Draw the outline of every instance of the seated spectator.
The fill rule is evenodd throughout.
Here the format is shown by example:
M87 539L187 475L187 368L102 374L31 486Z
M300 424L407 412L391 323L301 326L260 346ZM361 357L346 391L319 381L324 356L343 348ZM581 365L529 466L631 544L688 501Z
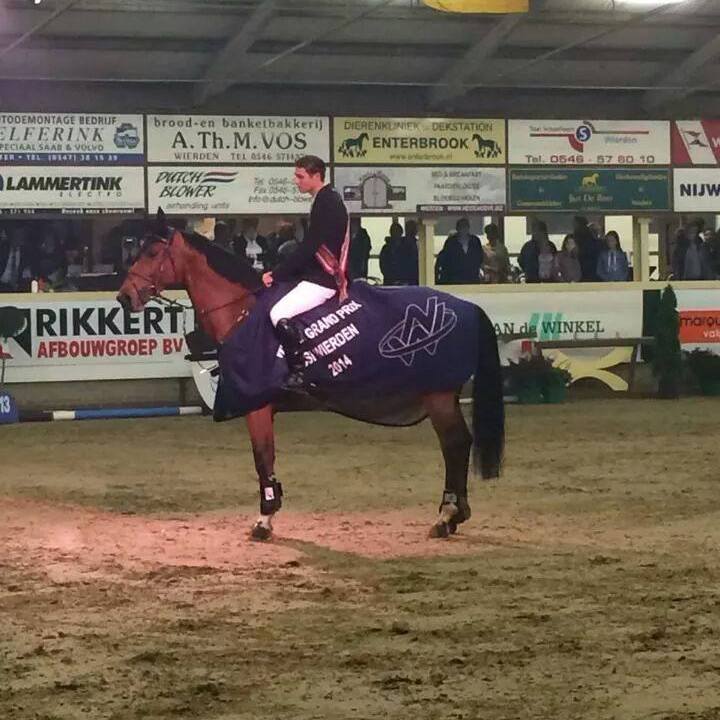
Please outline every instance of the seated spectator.
M558 282L580 282L582 279L582 271L580 263L578 249L572 234L565 236L560 252L555 256L555 268Z
M384 285L399 285L401 274L399 264L400 243L403 236L403 230L401 225L397 222L393 221L389 230L389 234L385 239L385 244L381 250L379 258L380 268L383 278Z
M255 270L262 272L267 269L266 255L268 248L268 244L266 238L258 234L258 218L247 218L243 220L241 234L232 241L232 248L234 253L240 257L245 257Z
M441 284L453 284L478 283L481 279L481 272L484 260L484 254L480 238L470 233L470 224L468 218L461 218L456 225L456 232L448 236L442 250L438 255L435 267L436 283Z
M511 267L508 252L500 236L500 232L498 226L494 224L489 224L483 229L488 242L483 246L484 258L483 270L486 281L490 283L507 283L511 273Z
M525 274L526 283L549 282L554 281L556 276L554 259L557 252L556 246L549 240L546 223L540 221L533 224L532 238L523 245L518 261Z
M417 231L417 223L413 220L407 220L405 224L405 233L400 239L396 256L397 264L396 268L397 274L397 283L403 285L415 285L419 284L419 259Z
M371 240L366 230L362 227L361 218L355 216L350 218L350 246L348 260L348 267L350 279L367 278L368 274L369 259L371 251Z
M618 233L614 231L609 231L605 237L605 248L601 253L598 259L596 272L597 276L600 281L627 281L629 276L629 268L627 256L621 247L620 240Z

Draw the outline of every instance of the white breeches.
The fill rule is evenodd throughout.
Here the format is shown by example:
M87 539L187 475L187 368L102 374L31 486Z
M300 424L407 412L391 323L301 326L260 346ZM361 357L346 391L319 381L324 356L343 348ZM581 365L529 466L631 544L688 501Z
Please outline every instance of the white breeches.
M336 295L337 291L308 281L301 281L297 286L277 302L270 311L270 318L274 327L282 319L289 319L314 308Z

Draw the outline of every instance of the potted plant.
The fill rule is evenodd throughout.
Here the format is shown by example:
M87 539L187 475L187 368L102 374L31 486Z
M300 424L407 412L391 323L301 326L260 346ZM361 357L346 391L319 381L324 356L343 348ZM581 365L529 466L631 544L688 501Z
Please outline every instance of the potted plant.
M706 350L697 349L686 354L686 362L691 372L696 379L703 395L716 396L720 396L720 356Z
M656 319L653 371L658 380L658 393L660 398L669 399L675 399L679 397L679 389L682 372L682 358L679 337L679 315L677 311L677 301L675 292L669 284L662 293Z
M519 402L523 404L554 403L562 402L565 398L568 384L571 380L571 375L567 370L554 365L552 360L539 353L526 358L522 358L516 363L510 362L508 367L507 374L512 390L516 393Z

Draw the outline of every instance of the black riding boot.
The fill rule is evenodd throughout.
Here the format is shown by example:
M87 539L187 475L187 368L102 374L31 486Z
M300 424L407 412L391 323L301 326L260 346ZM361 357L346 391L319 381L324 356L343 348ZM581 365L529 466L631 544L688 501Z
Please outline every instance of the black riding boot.
M291 320L285 319L281 319L276 326L276 332L283 348L286 361L288 365L289 374L284 384L285 388L293 390L302 389L305 383L304 376L305 361L302 347L303 343L303 337L301 331Z

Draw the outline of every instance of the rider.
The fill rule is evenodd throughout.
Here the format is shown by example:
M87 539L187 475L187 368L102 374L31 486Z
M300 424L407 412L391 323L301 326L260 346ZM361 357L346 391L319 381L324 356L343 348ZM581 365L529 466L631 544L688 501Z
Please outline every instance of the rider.
M342 300L347 294L347 262L349 247L348 214L341 196L325 181L326 165L318 156L308 155L300 158L295 162L294 181L299 191L313 195L313 200L308 231L298 248L280 262L273 271L264 273L263 282L267 288L275 281L301 281L271 308L270 317L283 347L290 374L285 386L295 390L304 384L303 370L305 365L302 347L302 332L291 319L321 304L339 292Z

